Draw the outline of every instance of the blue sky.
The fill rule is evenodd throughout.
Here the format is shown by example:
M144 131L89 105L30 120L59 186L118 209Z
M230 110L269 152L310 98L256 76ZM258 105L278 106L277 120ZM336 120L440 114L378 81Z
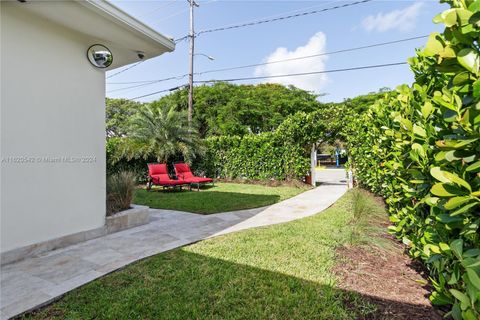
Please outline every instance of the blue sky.
M441 25L436 25L431 22L434 16L448 7L444 4L440 4L436 1L374 1L317 14L249 27L200 35L196 40L196 52L215 57L213 61L201 56L195 57L195 72L287 59L424 35L443 29ZM415 49L424 45L426 38L381 47L272 64L262 67L234 70L196 76L194 80L205 80L260 76L328 70L389 63L402 62L414 55ZM274 79L269 81L294 85L326 96L318 98L322 101L338 101L387 87L393 88L400 84L413 82L413 78L408 65L385 68ZM196 31L279 16L326 8L355 1L241 1L203 0L195 11ZM117 91L112 90L133 85L113 83L161 79L188 73L188 41L177 43L176 51L147 61L107 80L107 96L115 98L132 98L153 92L186 84L187 78L162 82L137 88ZM165 35L177 38L187 35L189 26L188 5L186 0L169 1L112 1L117 6ZM160 98L162 93L139 100L150 101ZM268 80L243 81L238 83L257 83ZM117 69L109 72L108 76L123 69Z

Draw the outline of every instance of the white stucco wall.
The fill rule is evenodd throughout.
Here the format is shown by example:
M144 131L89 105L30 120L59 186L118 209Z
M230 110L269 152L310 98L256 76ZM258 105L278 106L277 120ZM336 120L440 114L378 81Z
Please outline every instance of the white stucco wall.
M1 210L1 252L103 226L105 218L105 112L104 108L105 86L104 72L91 66L86 57L86 49L95 42L80 34L2 3L1 12ZM93 161L82 163L67 163L62 157L86 158ZM18 163L14 160L25 156L32 163ZM59 162L48 163L48 159Z

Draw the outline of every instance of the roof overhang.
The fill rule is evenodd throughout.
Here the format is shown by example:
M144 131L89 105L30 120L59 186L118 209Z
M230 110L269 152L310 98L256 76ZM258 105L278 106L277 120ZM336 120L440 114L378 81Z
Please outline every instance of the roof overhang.
M31 12L62 26L79 32L92 39L90 45L99 43L106 46L112 51L114 58L112 65L106 71L139 61L138 52L142 52L145 60L175 50L175 43L172 39L161 34L123 11L106 0L82 0L78 1L70 0L58 1L26 0L26 2L10 2Z

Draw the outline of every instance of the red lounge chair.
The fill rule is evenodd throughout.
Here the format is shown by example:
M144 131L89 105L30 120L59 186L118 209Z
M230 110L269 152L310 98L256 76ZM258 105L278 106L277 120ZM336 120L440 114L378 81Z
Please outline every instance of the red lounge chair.
M176 175L180 181L184 181L192 185L196 184L197 185L197 189L199 192L199 188L201 184L212 183L214 183L212 178L209 178L194 176L188 164L182 163L178 163L174 165Z
M179 186L181 190L183 185L188 185L189 182L178 180L171 179L168 173L167 164L150 163L152 164L148 164L149 176L149 181L147 187L150 191L152 184L161 186L165 188L170 187L175 188L173 187Z

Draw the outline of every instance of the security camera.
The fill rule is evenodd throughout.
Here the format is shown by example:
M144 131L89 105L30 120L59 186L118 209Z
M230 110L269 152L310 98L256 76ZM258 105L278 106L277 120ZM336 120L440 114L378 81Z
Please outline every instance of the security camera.
M143 60L145 56L146 55L142 52L137 52L137 55L140 60Z

